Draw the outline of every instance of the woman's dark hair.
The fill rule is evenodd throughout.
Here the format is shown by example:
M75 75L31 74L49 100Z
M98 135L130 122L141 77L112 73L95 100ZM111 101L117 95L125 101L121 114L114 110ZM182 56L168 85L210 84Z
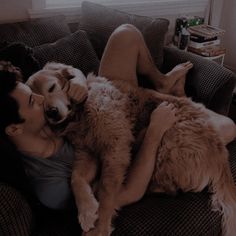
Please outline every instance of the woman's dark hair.
M17 85L17 82L21 80L21 74L19 70L8 62L2 61L0 61L0 137L7 137L5 131L5 129L8 125L13 124L23 123L24 121L20 115L19 112L19 105L15 99L9 94L13 92Z
M9 61L15 66L21 69L22 77L23 81L25 82L33 73L37 72L40 68L39 62L36 59L33 54L33 49L21 42L1 42L0 45L0 61Z
M15 67L11 63L4 61L0 61L0 151L1 155L0 162L0 182L4 182L14 187L22 193L29 201L35 205L35 198L31 191L28 179L27 178L22 161L22 154L18 152L16 147L14 143L10 141L8 137L5 132L5 128L9 125L15 123L15 124L24 122L19 113L19 105L17 101L10 95L16 87L18 82L21 81L21 72Z

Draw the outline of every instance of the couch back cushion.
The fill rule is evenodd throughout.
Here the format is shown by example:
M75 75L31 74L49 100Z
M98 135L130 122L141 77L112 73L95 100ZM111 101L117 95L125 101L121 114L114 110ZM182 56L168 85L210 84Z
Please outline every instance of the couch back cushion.
M119 25L127 23L132 24L138 28L142 33L156 65L160 68L163 62L163 51L164 41L165 35L168 29L169 21L166 19L159 18L155 19L149 17L141 16L130 14L116 10L97 4L90 2L86 1L82 3L82 14L80 23L79 28L86 31L93 46L100 60L101 57L108 39L111 34Z
M64 37L70 33L70 30L65 20L65 16L53 16L55 17L50 17L35 19L23 22L12 23L4 24L0 24L0 42L6 41L10 42L19 41L24 43L31 47L37 46L46 43L54 42L60 38Z
M67 64L80 69L86 76L89 72L93 72L97 73L99 65L99 61L95 52L87 36L86 32L79 30L74 33L60 39L53 43L49 43L38 46L33 48L34 56L39 62L41 68L48 62L57 62Z

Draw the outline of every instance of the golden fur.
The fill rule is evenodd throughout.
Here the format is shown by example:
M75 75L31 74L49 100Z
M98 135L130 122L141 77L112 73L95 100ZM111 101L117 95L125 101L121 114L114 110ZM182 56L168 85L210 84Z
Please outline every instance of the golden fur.
M72 176L72 185L79 214L79 221L84 231L90 231L98 217L97 227L100 236L110 235L110 226L115 207L115 198L123 182L131 157L131 147L140 131L148 125L151 111L163 101L169 101L177 107L177 114L180 118L179 122L165 133L157 154L156 166L149 189L151 191L174 193L178 190L200 192L207 186L212 193L212 208L222 213L222 224L223 234L227 236L233 236L236 231L236 189L232 178L228 161L228 153L223 141L217 131L206 108L200 104L192 102L190 98L178 98L170 95L166 95L147 89L131 86L127 83L120 81L109 81L105 78L89 75L87 79L88 97L84 104L83 109L76 113L73 121L67 127L63 133L75 144L77 157ZM40 73L47 71L54 71L56 80L62 70L68 69L70 76L76 76L77 69L59 64L48 64L42 71L30 78L28 83L34 91L34 82L40 79ZM98 190L95 197L91 185L95 178L99 178ZM101 172L98 177L98 165Z

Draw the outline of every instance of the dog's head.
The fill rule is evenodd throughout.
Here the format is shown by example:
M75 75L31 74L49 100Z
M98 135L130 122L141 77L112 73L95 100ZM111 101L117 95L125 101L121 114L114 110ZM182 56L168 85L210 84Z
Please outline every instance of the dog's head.
M73 71L75 70L83 75L81 71L70 66L58 63L48 63L44 68L31 76L26 83L32 90L34 92L40 94L44 96L44 104L46 117L50 124L55 125L61 124L71 114L72 110L72 104L69 98L66 93L63 89L67 84L68 80L74 77Z

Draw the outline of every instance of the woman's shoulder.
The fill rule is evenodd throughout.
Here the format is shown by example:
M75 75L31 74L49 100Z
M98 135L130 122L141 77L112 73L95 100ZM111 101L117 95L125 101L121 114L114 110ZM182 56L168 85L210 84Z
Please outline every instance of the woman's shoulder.
M30 177L36 177L34 178L45 176L43 177L50 176L57 176L66 175L70 176L71 174L73 162L75 158L74 148L68 140L64 139L62 144L54 154L46 158L44 158L36 156L22 155L22 159L25 171Z

